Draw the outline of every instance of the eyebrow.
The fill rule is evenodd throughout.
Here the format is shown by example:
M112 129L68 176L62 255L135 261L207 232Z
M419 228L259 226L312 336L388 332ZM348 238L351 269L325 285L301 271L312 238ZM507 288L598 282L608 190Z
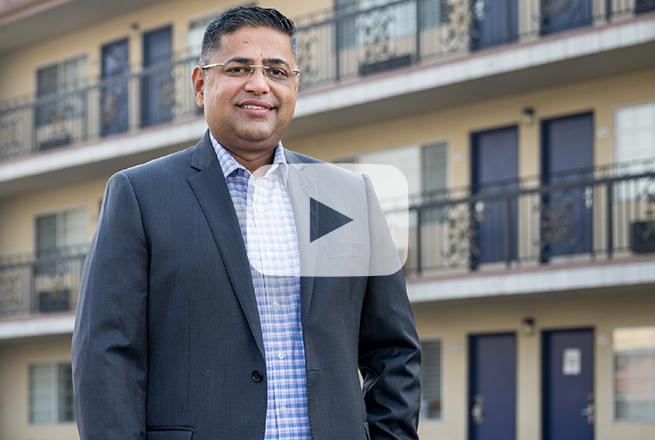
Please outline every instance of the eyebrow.
M289 63L282 59L276 58L269 58L263 60L263 65L285 65L291 67ZM225 64L233 62L247 64L254 64L254 60L249 58L239 57L235 57L226 61Z

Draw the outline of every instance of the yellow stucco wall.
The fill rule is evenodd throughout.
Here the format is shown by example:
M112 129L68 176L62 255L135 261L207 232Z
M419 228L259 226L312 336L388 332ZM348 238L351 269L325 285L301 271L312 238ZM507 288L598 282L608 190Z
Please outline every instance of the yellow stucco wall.
M522 94L484 102L377 122L348 129L316 134L310 137L285 140L285 147L328 161L361 153L382 149L429 143L444 140L449 144L449 166L450 186L468 185L470 181L470 135L475 132L513 125L519 125L519 176L534 176L540 173L540 120L593 111L595 131L604 126L609 130L607 137L594 137L594 164L605 164L613 162L613 140L614 112L617 108L655 101L655 69L648 69L629 74L621 75ZM521 123L521 112L527 106L535 109L535 122L529 127Z
M420 338L440 338L442 342L443 364L442 401L443 421L422 421L420 427L421 438L425 440L438 439L463 440L467 438L468 394L468 335L495 333L515 332L517 336L517 440L532 440L541 438L541 331L580 328L593 328L596 340L601 334L611 338L612 328L619 326L655 324L655 298L652 294L652 286L638 288L624 288L601 292L568 292L521 296L423 303L413 304ZM596 409L595 440L652 440L655 436L655 424L614 422L612 414L612 348L610 343L596 343L594 347ZM535 318L536 332L532 337L521 333L521 321L527 317Z
M56 425L31 425L28 420L29 392L28 368L30 364L41 362L71 362L70 347L71 335L45 337L16 340L9 342L0 340L0 439L15 440L75 440L79 438L75 423L68 423Z
M516 95L363 125L348 129L285 140L285 147L326 160L330 160L376 150L445 141L449 144L449 186L469 185L470 179L470 133L519 124L519 176L535 176L540 170L540 120L593 111L595 131L606 126L609 135L594 138L594 160L597 165L613 161L614 112L617 108L655 101L655 68ZM593 327L596 335L611 334L612 328L619 325L654 324L655 301L651 292L633 289L618 291L558 294L414 304L419 331L423 338L440 337L443 342L444 375L443 421L421 423L421 437L426 440L439 439L466 440L467 392L467 339L469 334L508 331L517 331L518 373L517 440L540 439L540 359L541 349L539 336L527 337L519 333L521 320L527 316L535 317L538 331L586 326ZM173 49L184 51L189 23L208 14L219 12L236 4L232 1L179 0L166 2L77 31L3 57L0 61L0 100L34 91L37 68L79 54L87 54L90 77L99 76L101 46L123 38L130 38L129 55L134 66L140 68L143 33L171 24L173 28ZM70 335L0 342L0 439L23 440L78 439L74 426L34 427L27 423L27 365L37 360L70 360ZM32 252L34 248L34 218L39 215L77 206L86 206L88 218L87 236L90 242L97 220L99 205L108 175L78 184L51 188L0 200L0 256ZM655 436L655 425L612 422L612 370L611 345L595 345L595 384L598 406L596 440L652 440ZM295 0L269 0L256 3L266 7L276 7L292 18L332 5L332 1L302 2ZM521 110L526 107L535 108L535 123L530 126L521 124ZM456 342L460 350L451 349Z
M517 440L531 440L540 438L541 422L541 359L540 331L545 330L558 330L583 327L593 328L595 339L602 335L611 337L613 328L621 326L653 324L655 301L650 288L623 288L619 290L588 292L573 292L413 304L420 337L426 339L440 338L442 342L443 371L442 421L420 421L420 433L422 440L465 440L467 436L468 335L502 332L515 332L517 336ZM36 426L28 424L28 378L27 373L29 364L44 361L70 361L70 334L61 336L0 342L0 438L16 440L30 439L73 440L78 438L75 429L71 424ZM655 424L614 422L612 418L612 352L610 343L597 342L594 347L595 388L597 408L595 431L597 440L651 440L655 434ZM535 318L536 332L532 337L521 333L521 320L527 316Z
M87 242L91 241L98 217L100 204L109 175L79 184L49 189L40 192L23 195L0 200L0 256L34 252L35 246L35 220L37 216L77 207L85 207L88 218L87 235Z
M215 15L234 6L255 3L264 7L274 7L292 19L314 11L326 8L333 3L328 0L301 2L294 0L271 0L263 2L243 2L227 0L221 0L210 2L206 0L177 0L179 1L160 2L153 6L86 27L62 36L44 41L34 46L3 55L0 64L0 102L6 99L33 93L36 88L36 70L62 60L85 54L88 62L88 76L93 81L99 77L101 69L101 46L126 38L129 39L129 57L133 72L141 68L143 43L142 39L143 33L170 25L172 26L172 48L175 56L183 56L187 46L187 33L191 22L208 16Z
M607 136L594 138L594 164L607 164L613 161L613 131L615 110L622 107L655 101L655 68L629 74L518 95L505 98L369 124L330 133L320 133L310 137L284 140L285 147L329 161L365 152L412 145L424 145L437 141L446 141L448 145L448 175L451 188L470 184L470 133L516 124L519 126L519 176L527 177L539 175L540 165L540 120L586 112L594 112L595 132L601 127L607 128ZM38 214L87 203L90 218L89 235L94 231L98 203L109 175L93 181L61 188L53 188L42 192L0 200L0 255L31 251L33 247L33 217ZM526 107L534 107L536 120L530 127L521 122L521 110Z

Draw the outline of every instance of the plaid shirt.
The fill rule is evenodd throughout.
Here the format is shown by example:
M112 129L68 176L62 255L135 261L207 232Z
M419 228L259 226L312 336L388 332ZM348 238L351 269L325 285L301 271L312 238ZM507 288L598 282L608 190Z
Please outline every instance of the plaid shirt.
M214 137L210 136L225 178L236 212L250 263L252 278L261 323L266 359L267 393L267 404L265 440L311 440L308 412L304 348L301 323L300 278L300 260L293 212L286 185L288 169L282 145L277 146L273 163L264 176L256 179L223 148Z

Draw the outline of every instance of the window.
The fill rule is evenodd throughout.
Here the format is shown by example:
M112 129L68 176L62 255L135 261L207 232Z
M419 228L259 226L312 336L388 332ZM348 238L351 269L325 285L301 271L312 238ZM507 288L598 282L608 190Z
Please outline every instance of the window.
M421 341L422 356L421 379L421 419L441 420L442 408L442 365L441 340L432 340L430 341Z
M212 15L193 21L189 24L189 28L187 41L188 53L190 57L194 56L199 57L201 53L202 40L204 35L204 32L207 26L215 17ZM196 59L193 63L197 63Z
M72 378L72 368L70 362L61 362L57 363L41 363L29 365L29 420L31 424L52 424L74 422L75 418Z
M37 104L35 108L35 123L38 128L44 128L37 132L37 140L41 150L59 147L71 143L74 134L70 125L63 122L84 117L86 112L85 92L83 88L86 81L86 56L79 56L41 68L36 72L37 88Z
M618 109L615 113L615 162L621 164L619 171L622 175L639 174L651 171L655 162L655 102ZM618 200L630 200L643 196L648 187L648 179L640 179L636 181L628 181L617 184L616 195Z
M86 209L82 207L71 209L36 217L36 255L38 259L64 255L73 255L82 251L86 241Z
M81 87L85 84L86 78L86 56L79 56L50 65L42 68L37 71L37 97L41 98L56 94L73 90ZM50 123L57 118L72 118L75 114L75 110L79 110L80 103L79 98L74 102L65 102L62 105L60 99L52 100L50 105L42 105L37 115L37 125L42 125Z
M447 181L447 144L442 143L432 145L403 147L364 153L352 159L357 163L370 164L384 164L391 165L399 169L407 177L409 196L417 196L427 192L432 193L446 190Z
M79 285L86 247L86 210L82 208L77 208L41 216L36 218L36 256L37 260L34 265L33 278L35 292L35 301L34 308L41 313L70 310L75 307L76 295L79 290Z
M335 11L345 17L338 21L339 47L341 49L373 43L374 39L380 36L375 33L383 28L386 37L396 38L416 33L417 11L417 4L420 11L420 25L422 29L432 28L448 22L449 6L447 0L421 0L417 2L395 2L391 0L335 0ZM394 3L387 7L383 5Z
M613 331L614 394L614 419L618 421L645 422L655 422L655 326L644 326L642 327L618 328Z

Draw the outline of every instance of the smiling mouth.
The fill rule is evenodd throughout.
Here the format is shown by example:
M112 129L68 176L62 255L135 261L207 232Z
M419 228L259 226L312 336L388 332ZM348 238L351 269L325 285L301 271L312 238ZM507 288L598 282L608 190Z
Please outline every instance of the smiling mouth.
M242 105L241 108L248 109L249 109L268 110L269 108L267 107L255 105Z

